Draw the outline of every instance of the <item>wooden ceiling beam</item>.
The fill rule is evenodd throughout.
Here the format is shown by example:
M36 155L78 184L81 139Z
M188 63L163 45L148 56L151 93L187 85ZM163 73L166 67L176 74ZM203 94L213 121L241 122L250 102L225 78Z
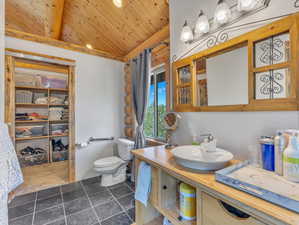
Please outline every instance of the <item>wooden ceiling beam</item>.
M104 51L93 49L89 49L84 46L82 46L62 41L47 37L32 34L8 28L6 28L5 32L6 36L8 36L20 39L36 42L49 45L56 47L62 48L73 51L80 52L93 55L102 57L116 60L120 61L124 61L124 60L123 56L120 56L114 55Z
M65 0L51 0L49 4L47 4L46 9L47 15L45 23L45 32L46 36L51 38L59 40L60 39L62 27L63 17L64 6Z
M126 62L135 57L142 51L146 48L148 48L156 44L169 38L170 33L169 32L169 25L166 25L159 31L154 34L149 38L131 51L124 57L124 61L126 61Z

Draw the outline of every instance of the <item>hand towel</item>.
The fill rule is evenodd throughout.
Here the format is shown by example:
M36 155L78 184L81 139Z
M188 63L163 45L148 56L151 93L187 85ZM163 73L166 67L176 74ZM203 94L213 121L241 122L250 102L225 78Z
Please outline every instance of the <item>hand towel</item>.
M0 122L0 225L8 225L8 194L22 183L23 183L23 177L22 173L16 153L12 142L9 136L8 129L6 125Z
M141 162L139 166L137 181L137 186L135 194L135 199L139 201L145 206L147 206L148 201L151 190L151 166L144 162Z

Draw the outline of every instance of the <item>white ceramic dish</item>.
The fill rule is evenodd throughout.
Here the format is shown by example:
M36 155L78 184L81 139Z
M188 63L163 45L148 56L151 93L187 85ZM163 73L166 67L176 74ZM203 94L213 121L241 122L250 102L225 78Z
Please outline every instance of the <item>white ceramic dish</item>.
M233 154L227 151L220 148L216 148L216 151L208 152L203 151L201 147L200 146L190 145L185 145L187 146L182 146L174 148L172 152L176 160L176 162L184 167L202 171L213 171L225 168L228 165L229 161L233 159Z

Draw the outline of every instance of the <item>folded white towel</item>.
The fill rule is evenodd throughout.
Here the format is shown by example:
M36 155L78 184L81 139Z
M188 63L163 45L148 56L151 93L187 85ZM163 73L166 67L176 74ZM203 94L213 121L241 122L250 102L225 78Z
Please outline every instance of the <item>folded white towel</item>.
M23 177L17 156L12 142L9 136L8 130L5 124L0 123L0 225L8 225L8 210L7 208L8 194L22 183L23 183Z
M151 166L145 163L146 162L141 162L139 166L137 182L137 186L135 194L135 199L139 201L145 205L146 207L148 202L148 201L151 190Z

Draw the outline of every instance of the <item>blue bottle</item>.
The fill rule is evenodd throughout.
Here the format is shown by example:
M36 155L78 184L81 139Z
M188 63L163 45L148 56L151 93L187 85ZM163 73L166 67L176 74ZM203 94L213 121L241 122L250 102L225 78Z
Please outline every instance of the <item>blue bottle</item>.
M261 148L261 155L262 165L263 169L270 171L275 171L275 154L274 141L272 137L268 137L262 136L260 140Z

